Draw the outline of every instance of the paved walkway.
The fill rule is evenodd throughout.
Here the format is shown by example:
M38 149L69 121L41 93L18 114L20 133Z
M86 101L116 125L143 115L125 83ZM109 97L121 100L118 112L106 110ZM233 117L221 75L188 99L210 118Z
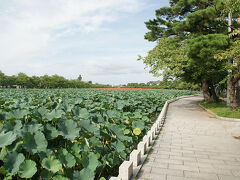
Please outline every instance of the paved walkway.
M189 98L181 99L169 105L165 126L161 132L147 160L144 164L137 179L142 180L221 180L240 180L240 139L234 139L228 131L227 132L226 124L231 122L224 121L211 117L197 105L202 99L201 97L193 97Z

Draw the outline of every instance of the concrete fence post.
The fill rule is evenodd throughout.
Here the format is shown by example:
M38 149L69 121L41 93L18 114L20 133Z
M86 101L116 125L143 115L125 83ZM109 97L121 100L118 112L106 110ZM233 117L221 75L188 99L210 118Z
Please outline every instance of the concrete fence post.
M149 138L149 147L153 142L153 140L151 131L148 131L147 135Z
M112 177L108 180L121 180L121 178L117 177Z
M121 178L121 180L130 180L131 176L132 178L133 172L133 162L129 161L124 161L119 168L119 178Z
M146 151L146 142L140 142L137 147L137 149L141 151L141 156L145 156L144 155Z
M138 166L140 164L141 158L141 151L139 150L133 150L130 155L130 161L133 162L133 166Z
M155 127L151 127L151 130L150 130L152 133L152 137L154 141L156 133L155 131L156 131Z
M143 137L143 141L146 142L146 147L149 147L151 143L150 136L146 135Z

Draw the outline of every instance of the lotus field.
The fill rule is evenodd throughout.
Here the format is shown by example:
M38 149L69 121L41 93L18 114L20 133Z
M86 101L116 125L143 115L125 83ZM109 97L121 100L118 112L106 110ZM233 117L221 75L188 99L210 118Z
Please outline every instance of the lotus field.
M166 90L117 90L95 89L64 89L42 90L6 89L0 89L0 179L28 179L79 180L107 179L111 176L117 176L119 166L128 156L142 138L148 131L160 112L165 102L170 99L180 96L193 94L194 92L188 91Z

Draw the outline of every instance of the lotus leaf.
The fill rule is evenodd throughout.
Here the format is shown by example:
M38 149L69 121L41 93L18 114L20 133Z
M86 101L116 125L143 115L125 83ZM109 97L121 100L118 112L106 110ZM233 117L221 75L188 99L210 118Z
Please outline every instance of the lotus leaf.
M37 172L36 163L34 161L30 160L26 160L20 165L18 173L21 178L30 178Z

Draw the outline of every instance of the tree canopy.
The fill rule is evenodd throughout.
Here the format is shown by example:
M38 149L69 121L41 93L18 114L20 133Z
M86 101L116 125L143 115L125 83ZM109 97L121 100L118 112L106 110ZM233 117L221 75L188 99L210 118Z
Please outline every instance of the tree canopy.
M203 87L204 97L207 101L212 97L216 102L217 100L214 90L214 85L225 78L227 71L223 62L216 61L214 55L227 48L230 46L230 39L227 34L228 27L226 26L227 20L222 18L224 16L222 11L224 7L223 1L219 0L170 0L170 7L164 7L156 10L156 18L145 23L149 31L145 35L145 40L158 42L157 46L144 57L140 57L154 75L164 75L169 74L174 77L179 77L188 82L202 83Z
M31 76L31 77L23 73L18 73L17 75L9 76L5 75L4 73L0 71L0 87L12 87L17 86L25 88L92 88L107 87L111 87L110 85L96 84L95 84L88 82L81 81L79 78L70 80L63 77L63 76L56 75L48 76L50 75L36 76Z

